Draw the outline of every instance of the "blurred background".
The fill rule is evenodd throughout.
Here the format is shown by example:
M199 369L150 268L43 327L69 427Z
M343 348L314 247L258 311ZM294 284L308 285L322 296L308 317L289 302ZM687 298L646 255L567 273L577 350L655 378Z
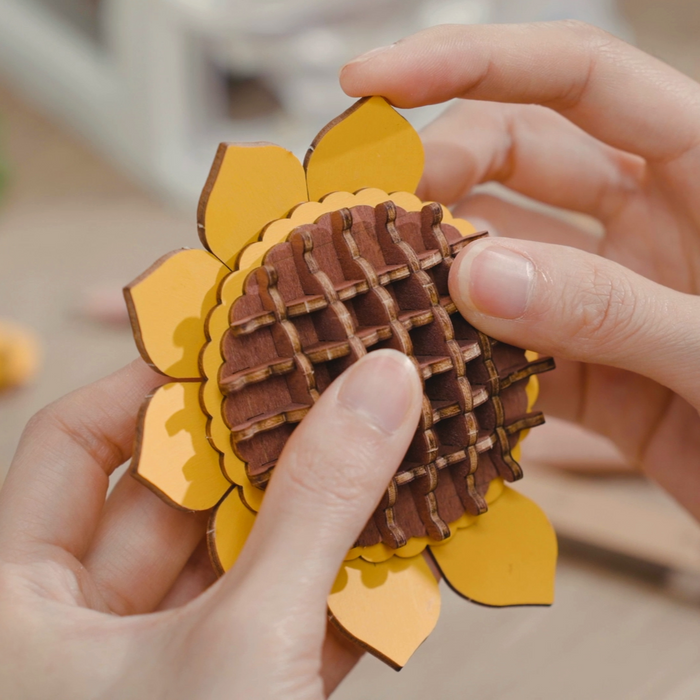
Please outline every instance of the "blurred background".
M219 141L274 141L302 155L318 129L352 103L337 87L337 69L352 56L433 24L503 22L575 18L589 21L633 42L699 80L700 76L700 0L243 0L0 0L0 359L15 353L17 387L0 394L0 480L7 469L24 423L39 408L74 388L115 370L136 356L119 289L171 248L198 245L194 208ZM608 443L552 421L529 438L523 455L527 476L520 488L544 505L560 535L562 547L557 603L550 609L489 610L460 601L446 589L438 628L399 675L371 657L363 660L335 696L348 699L491 698L501 700L695 700L700 697L700 527L657 489L629 471ZM437 114L438 107L405 114L419 129Z

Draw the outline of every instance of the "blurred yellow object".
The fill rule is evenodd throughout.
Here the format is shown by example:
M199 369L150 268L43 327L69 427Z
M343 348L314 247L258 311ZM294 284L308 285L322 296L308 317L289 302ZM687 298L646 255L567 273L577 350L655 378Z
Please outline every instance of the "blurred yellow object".
M40 362L40 348L38 339L32 332L16 324L5 321L0 321L0 391L20 386L31 380L36 373Z

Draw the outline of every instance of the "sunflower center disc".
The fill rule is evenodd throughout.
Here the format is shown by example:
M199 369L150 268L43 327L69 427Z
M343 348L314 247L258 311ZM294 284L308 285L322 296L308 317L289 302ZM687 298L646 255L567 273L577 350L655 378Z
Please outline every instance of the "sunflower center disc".
M334 379L367 352L385 347L400 350L413 360L424 381L424 399L421 420L410 447L378 507L356 543L366 547L382 542L393 548L404 546L411 537L449 538L450 524L466 512L477 516L488 509L484 496L492 479L518 480L523 472L510 453L521 431L544 422L541 413L527 413L526 379L552 367L549 358L528 363L523 350L497 342L476 330L462 318L448 294L448 271L456 253L484 233L463 237L455 227L442 223L441 205L428 204L419 212L407 212L388 201L375 207L362 205L325 214L314 223L297 227L286 241L271 248L260 267L252 271L246 280L244 294L230 308L230 327L223 339L224 364L218 381L225 398L223 410L235 452L245 461L248 477L256 487L265 488L282 449L295 427Z

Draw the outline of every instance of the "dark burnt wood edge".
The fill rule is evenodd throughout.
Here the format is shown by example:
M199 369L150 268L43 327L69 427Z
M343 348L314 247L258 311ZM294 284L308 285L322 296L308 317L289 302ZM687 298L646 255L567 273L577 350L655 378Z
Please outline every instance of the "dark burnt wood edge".
M160 489L138 472L138 467L140 462L144 433L144 424L150 402L159 390L169 384L167 383L156 388L146 396L142 403L137 417L133 451L132 457L128 469L128 473L135 479L172 507L180 511L188 513L206 512L207 508L201 511L186 508L174 501ZM231 489L229 489L221 500L229 493ZM179 382L169 382L172 383L181 383Z
M387 657L370 645L351 634L338 620L328 607L327 611L328 619L332 626L337 631L345 638L366 652L372 655L397 672L401 671L403 667Z
M237 491L241 501L246 508L256 515L257 515L246 503L242 496L242 488L237 485L233 485L224 495L215 506L211 509L207 524L206 536L207 548L210 560L217 576L220 577L226 573L220 561L216 547L215 526L215 519L219 508L226 499L232 495L234 491Z
M342 113L327 124L319 131L312 141L305 155L303 162L304 171L307 172L310 160L317 146L330 130L350 116L364 104L372 98L369 96L361 98Z
M178 379L168 375L156 365L148 353L146 347L143 337L136 307L132 295L132 289L143 281L164 264L168 259L189 248L184 247L170 252L162 256L157 260L148 268L123 288L123 293L125 300L132 331L137 348L143 360L157 373L172 379Z
M278 146L272 142L260 141L258 142L221 142L218 147L206 181L199 198L196 218L198 235L202 244L208 251L213 253L206 239L206 229L205 222L206 212L210 197L218 179L221 168L225 158L226 153L230 147L247 147Z
M461 598L485 608L496 609L521 608L534 607L542 607L547 608L552 606L552 603L522 603L506 605L494 605L481 602L467 596L454 587L440 566L432 551L432 548L429 544L425 549L448 587ZM448 546L448 542L447 544L439 546Z

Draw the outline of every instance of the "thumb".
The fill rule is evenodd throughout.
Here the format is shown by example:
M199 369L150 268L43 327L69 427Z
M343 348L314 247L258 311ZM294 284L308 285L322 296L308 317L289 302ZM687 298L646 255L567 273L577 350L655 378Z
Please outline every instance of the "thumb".
M697 349L700 344L700 300L692 295L681 293L653 282L610 260L576 249L554 244L501 238L476 240L458 255L451 269L449 283L451 296L466 319L485 333L509 343L568 359L613 366L642 374L672 389L697 406L700 401L700 385L688 381L697 370Z

